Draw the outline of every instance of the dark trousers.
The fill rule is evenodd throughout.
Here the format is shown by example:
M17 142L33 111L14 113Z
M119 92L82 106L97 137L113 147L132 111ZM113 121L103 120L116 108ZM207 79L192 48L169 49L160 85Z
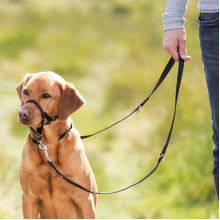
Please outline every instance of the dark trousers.
M202 55L202 59L204 64L204 68L208 90L211 110L213 123L212 127L213 129L213 140L215 145L213 149L214 163L213 173L214 177L215 186L218 199L219 199L219 13L200 13L199 22L199 31L200 43Z

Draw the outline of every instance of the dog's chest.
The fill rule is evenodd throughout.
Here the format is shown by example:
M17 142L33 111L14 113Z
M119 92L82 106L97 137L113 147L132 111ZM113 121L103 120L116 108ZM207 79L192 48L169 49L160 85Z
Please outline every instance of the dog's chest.
M60 217L60 213L65 213L64 217L67 216L73 217L73 213L76 213L76 208L73 202L75 194L74 189L70 184L66 183L63 179L52 172L45 170L43 173L41 169L41 172L36 172L29 175L26 180L28 183L29 193L33 194L37 199L39 207L39 212L42 218L56 218Z
M24 191L26 191L25 188L32 191L33 194L40 199L53 199L53 197L62 194L62 196L68 187L69 184L65 181L50 168L48 164L42 164L44 165L39 165L33 169L29 167L22 167L21 170L20 177L22 188L24 188ZM58 168L62 170L62 168L61 167L57 165ZM69 190L71 191L71 189L67 189Z

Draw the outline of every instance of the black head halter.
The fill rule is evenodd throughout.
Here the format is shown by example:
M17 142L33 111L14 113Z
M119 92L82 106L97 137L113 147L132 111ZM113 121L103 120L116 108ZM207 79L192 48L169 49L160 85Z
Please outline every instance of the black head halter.
M31 126L30 128L34 133L37 138L38 136L39 141L41 138L42 132L44 124L44 122L46 117L47 121L46 125L50 124L55 121L58 117L58 116L53 117L53 118L49 116L46 112L44 112L41 106L34 100L29 100L24 103L32 103L36 105L36 106L40 111L42 120L41 122L41 126L37 128L37 131L35 131Z

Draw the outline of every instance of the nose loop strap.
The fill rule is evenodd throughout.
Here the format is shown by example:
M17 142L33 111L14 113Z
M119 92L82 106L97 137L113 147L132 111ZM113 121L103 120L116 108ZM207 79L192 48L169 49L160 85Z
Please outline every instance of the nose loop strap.
M47 123L45 124L50 124L58 118L58 116L53 117L53 118L49 116L46 112L44 112L42 108L38 102L34 100L29 100L24 103L33 103L40 111L42 120L41 123L41 127L37 128L37 133L31 126L30 128L34 133L37 138L41 137L44 124L45 117L47 119Z
M34 100L29 100L24 103L31 103L35 104L38 109L40 110L42 119L43 120L46 118L48 122L46 123L48 124L52 123L54 121L59 117L57 116L53 117L53 118L49 116L46 112L44 112L40 105Z
M45 117L45 113L39 104L34 100L29 100L25 102L25 104L28 103L33 103L40 111L42 120L41 123L41 127L37 128L37 131L35 131L31 126L30 128L38 139L39 140L41 140L42 133Z
M38 109L40 110L41 114L42 120L44 120L46 116L45 117L45 113L39 104L34 100L29 100L24 103L31 103L35 104Z

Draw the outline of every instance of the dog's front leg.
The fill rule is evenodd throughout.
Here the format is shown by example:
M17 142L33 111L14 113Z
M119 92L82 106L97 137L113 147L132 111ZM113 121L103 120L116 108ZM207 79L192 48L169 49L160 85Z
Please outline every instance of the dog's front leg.
M97 219L98 217L97 208L95 203L94 198L92 194L90 194L88 198L88 196L82 197L77 201L80 203L78 203L81 209L82 213L84 219Z
M30 194L23 194L22 199L22 203L23 217L26 219L38 219L38 205L37 198L34 196Z

